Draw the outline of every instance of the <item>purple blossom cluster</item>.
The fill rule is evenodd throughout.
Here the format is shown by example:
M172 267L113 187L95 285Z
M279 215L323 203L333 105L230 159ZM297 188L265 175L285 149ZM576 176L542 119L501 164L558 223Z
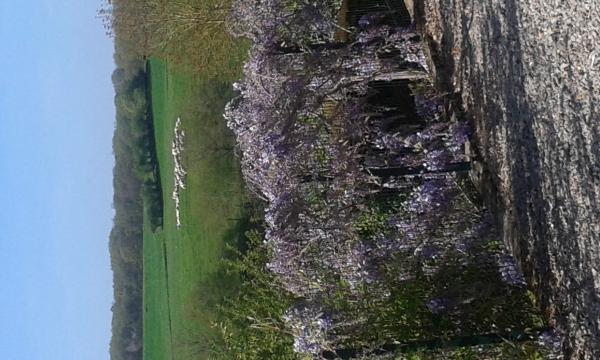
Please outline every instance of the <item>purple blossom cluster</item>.
M471 134L471 128L467 122L455 122L450 126L449 133L446 143L447 148L456 156L458 153L462 152L464 145L469 141Z
M429 179L424 181L422 185L418 186L412 194L408 203L408 210L416 214L436 213L440 213L440 207L446 205L448 201L447 197L448 197L447 191L448 185L445 179Z
M242 36L252 40L255 46L264 47L271 49L283 44L305 44L314 41L323 41L331 38L335 29L336 17L340 4L339 0L324 0L317 2L306 0L295 0L292 5L289 1L277 0L235 0L231 6L230 21L226 22L230 26L229 31L236 36Z
M426 306L431 313L436 314L440 314L444 312L448 309L449 305L449 303L447 299L438 298L434 298L427 302Z
M552 360L556 360L563 359L564 355L561 354L561 337L557 331L552 329L550 329L540 333L538 339L538 344L543 347L549 350L549 352L547 355L547 359Z
M242 1L231 16L240 19L236 33L251 38L254 44L244 71L244 79L235 85L240 95L228 105L225 114L229 127L234 130L242 153L242 170L252 191L268 202L266 217L268 228L266 241L274 248L270 269L281 276L288 289L298 295L306 295L323 287L325 273L333 272L352 284L357 283L364 254L347 244L356 244L356 234L349 231L368 187L369 175L362 170L356 142L367 132L367 126L361 119L361 100L351 100L358 94L365 93L368 82L379 74L394 70L394 61L384 61L377 56L380 49L392 47L408 48L406 43L413 42L412 48L420 50L420 43L414 41L415 33L382 27L381 41L370 44L352 43L335 51L313 51L282 55L268 43L277 37L277 43L304 45L316 36L321 36L328 29L317 24L332 21L330 7L300 1L292 12L276 0L261 1ZM286 35L281 26L284 17L288 25L302 22L314 24L307 30L313 34L301 40ZM305 269L314 253L319 253L325 269ZM307 201L306 193L310 187L323 187L318 193L321 198ZM333 112L326 110L322 105L329 100L334 106ZM400 51L395 63L401 63L404 52ZM301 32L288 29L296 36ZM344 126L351 120L354 126ZM398 33L413 34L402 37Z
M333 324L331 317L327 316L319 307L313 306L306 304L300 304L289 309L284 316L284 321L291 330L294 335L294 350L299 353L304 353L318 355L326 348L330 347L328 336L328 332Z
M434 119L438 118L443 111L443 103L440 98L432 98L424 95L418 94L415 97L415 105L417 114L423 118L429 121L436 120Z
M366 14L361 16L358 21L358 26L362 28L377 27L382 23L385 17L385 13L379 12L373 12L375 13Z
M466 161L464 146L469 139L470 127L465 123L434 122L423 126L417 131L407 135L400 133L391 133L375 125L367 134L365 138L371 148L378 152L368 152L364 154L365 163L370 167L403 166L418 168L422 167L425 172L444 172L448 165Z
M502 279L505 283L511 286L518 287L526 287L526 282L521 271L517 267L516 263L513 257L507 254L498 254L496 257L497 262L499 271Z

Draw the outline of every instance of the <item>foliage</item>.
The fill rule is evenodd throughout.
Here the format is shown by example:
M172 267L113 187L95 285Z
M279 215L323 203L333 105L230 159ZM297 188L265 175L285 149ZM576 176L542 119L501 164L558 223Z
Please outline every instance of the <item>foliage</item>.
M232 1L210 0L115 0L105 5L100 11L100 15L104 20L107 31L110 35L116 35L133 45L132 49L139 58L147 59L152 56L159 56L181 65L192 71L202 71L218 77L237 75L237 68L245 56L245 48L225 31L227 18ZM222 73L233 69L232 73L224 74ZM231 66L222 66L227 63Z
M142 274L143 270L142 257L142 229L145 211L150 217L150 224L155 228L162 224L162 195L154 148L152 121L148 113L149 105L146 94L146 81L144 69L127 61L123 64L118 63L113 78L116 93L115 100L117 116L113 144L113 150L115 158L114 179L114 198L115 216L109 244L114 282L115 302L113 306L113 337L111 341L111 356L115 359L141 359L142 332Z
M243 253L236 249L231 248L234 254L234 258L226 261L226 268L229 273L241 279L241 285L236 295L228 298L219 306L222 321L213 324L219 329L221 337L214 342L214 359L228 359L253 360L272 359L291 360L300 359L299 355L293 352L293 338L286 328L283 318L284 314L294 302L294 297L279 285L273 274L266 269L266 265L269 259L270 252L263 242L263 236L258 230L253 230L246 233L248 250Z

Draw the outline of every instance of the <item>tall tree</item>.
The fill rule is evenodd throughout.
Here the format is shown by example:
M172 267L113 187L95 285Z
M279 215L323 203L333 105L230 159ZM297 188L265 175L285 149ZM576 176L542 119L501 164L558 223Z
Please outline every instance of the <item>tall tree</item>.
M206 0L120 0L107 4L98 13L103 19L109 35L117 35L135 45L135 50L141 57L146 58L157 55L192 67L210 71L216 71L219 64L228 61L241 60L243 52L235 51L237 45L232 37L225 31L230 7L230 1Z

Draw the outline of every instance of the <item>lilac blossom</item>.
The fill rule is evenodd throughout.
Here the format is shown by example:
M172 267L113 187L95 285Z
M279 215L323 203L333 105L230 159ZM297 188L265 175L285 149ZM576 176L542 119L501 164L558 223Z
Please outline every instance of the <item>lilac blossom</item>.
M513 257L509 255L505 254L498 254L496 257L497 262L499 271L502 279L505 283L511 286L520 287L526 286L525 280L522 274L518 268Z
M448 148L454 153L457 154L462 150L464 145L468 142L471 134L471 128L468 123L464 122L457 122L452 124L449 130L449 137L447 143Z
M449 305L449 301L447 299L439 298L435 298L430 300L429 300L426 305L427 308L431 313L436 314L440 314L448 310Z
M443 102L438 98L429 98L423 95L415 95L415 105L417 114L421 117L425 119L430 120L434 119L438 116L443 112Z
M415 252L415 254L421 257L421 258L429 260L437 258L440 254L440 249L434 244L426 244L424 245L419 247Z
M539 335L538 340L538 344L550 350L547 358L551 360L556 359L561 359L564 357L560 355L561 351L561 337L556 330L552 329L543 331Z
M330 317L325 314L322 309L312 304L301 304L289 309L284 316L284 320L293 333L294 339L294 350L299 353L303 353L315 355L319 354L325 349L329 347L329 341L327 338L327 332L332 326L332 321Z
M431 180L427 180L421 185L416 188L411 197L408 204L408 210L412 212L421 214L429 212L436 212L443 205L447 202L446 196L446 188L447 186L444 180L436 179Z

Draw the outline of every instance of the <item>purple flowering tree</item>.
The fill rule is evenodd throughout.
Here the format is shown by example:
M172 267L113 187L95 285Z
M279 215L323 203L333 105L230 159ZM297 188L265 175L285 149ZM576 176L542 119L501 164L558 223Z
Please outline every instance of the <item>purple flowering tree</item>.
M462 184L471 165L463 152L471 130L466 122L451 122L445 118L443 102L430 90L416 93L407 84L418 83L432 89L426 78L428 68L418 34L410 27L392 26L377 17L362 19L344 44L335 39L337 7L336 1L237 0L232 12L231 33L249 38L253 43L242 79L235 86L238 96L228 104L224 115L241 151L242 171L251 191L265 202L266 243L273 253L267 266L286 290L303 302L288 311L284 319L294 334L296 351L316 355L361 343L365 353L385 343L408 341L426 333L429 337L456 336L494 331L495 327L526 327L532 324L526 313L532 310L523 292L524 283L510 258L496 245L493 226L485 210L469 197Z

